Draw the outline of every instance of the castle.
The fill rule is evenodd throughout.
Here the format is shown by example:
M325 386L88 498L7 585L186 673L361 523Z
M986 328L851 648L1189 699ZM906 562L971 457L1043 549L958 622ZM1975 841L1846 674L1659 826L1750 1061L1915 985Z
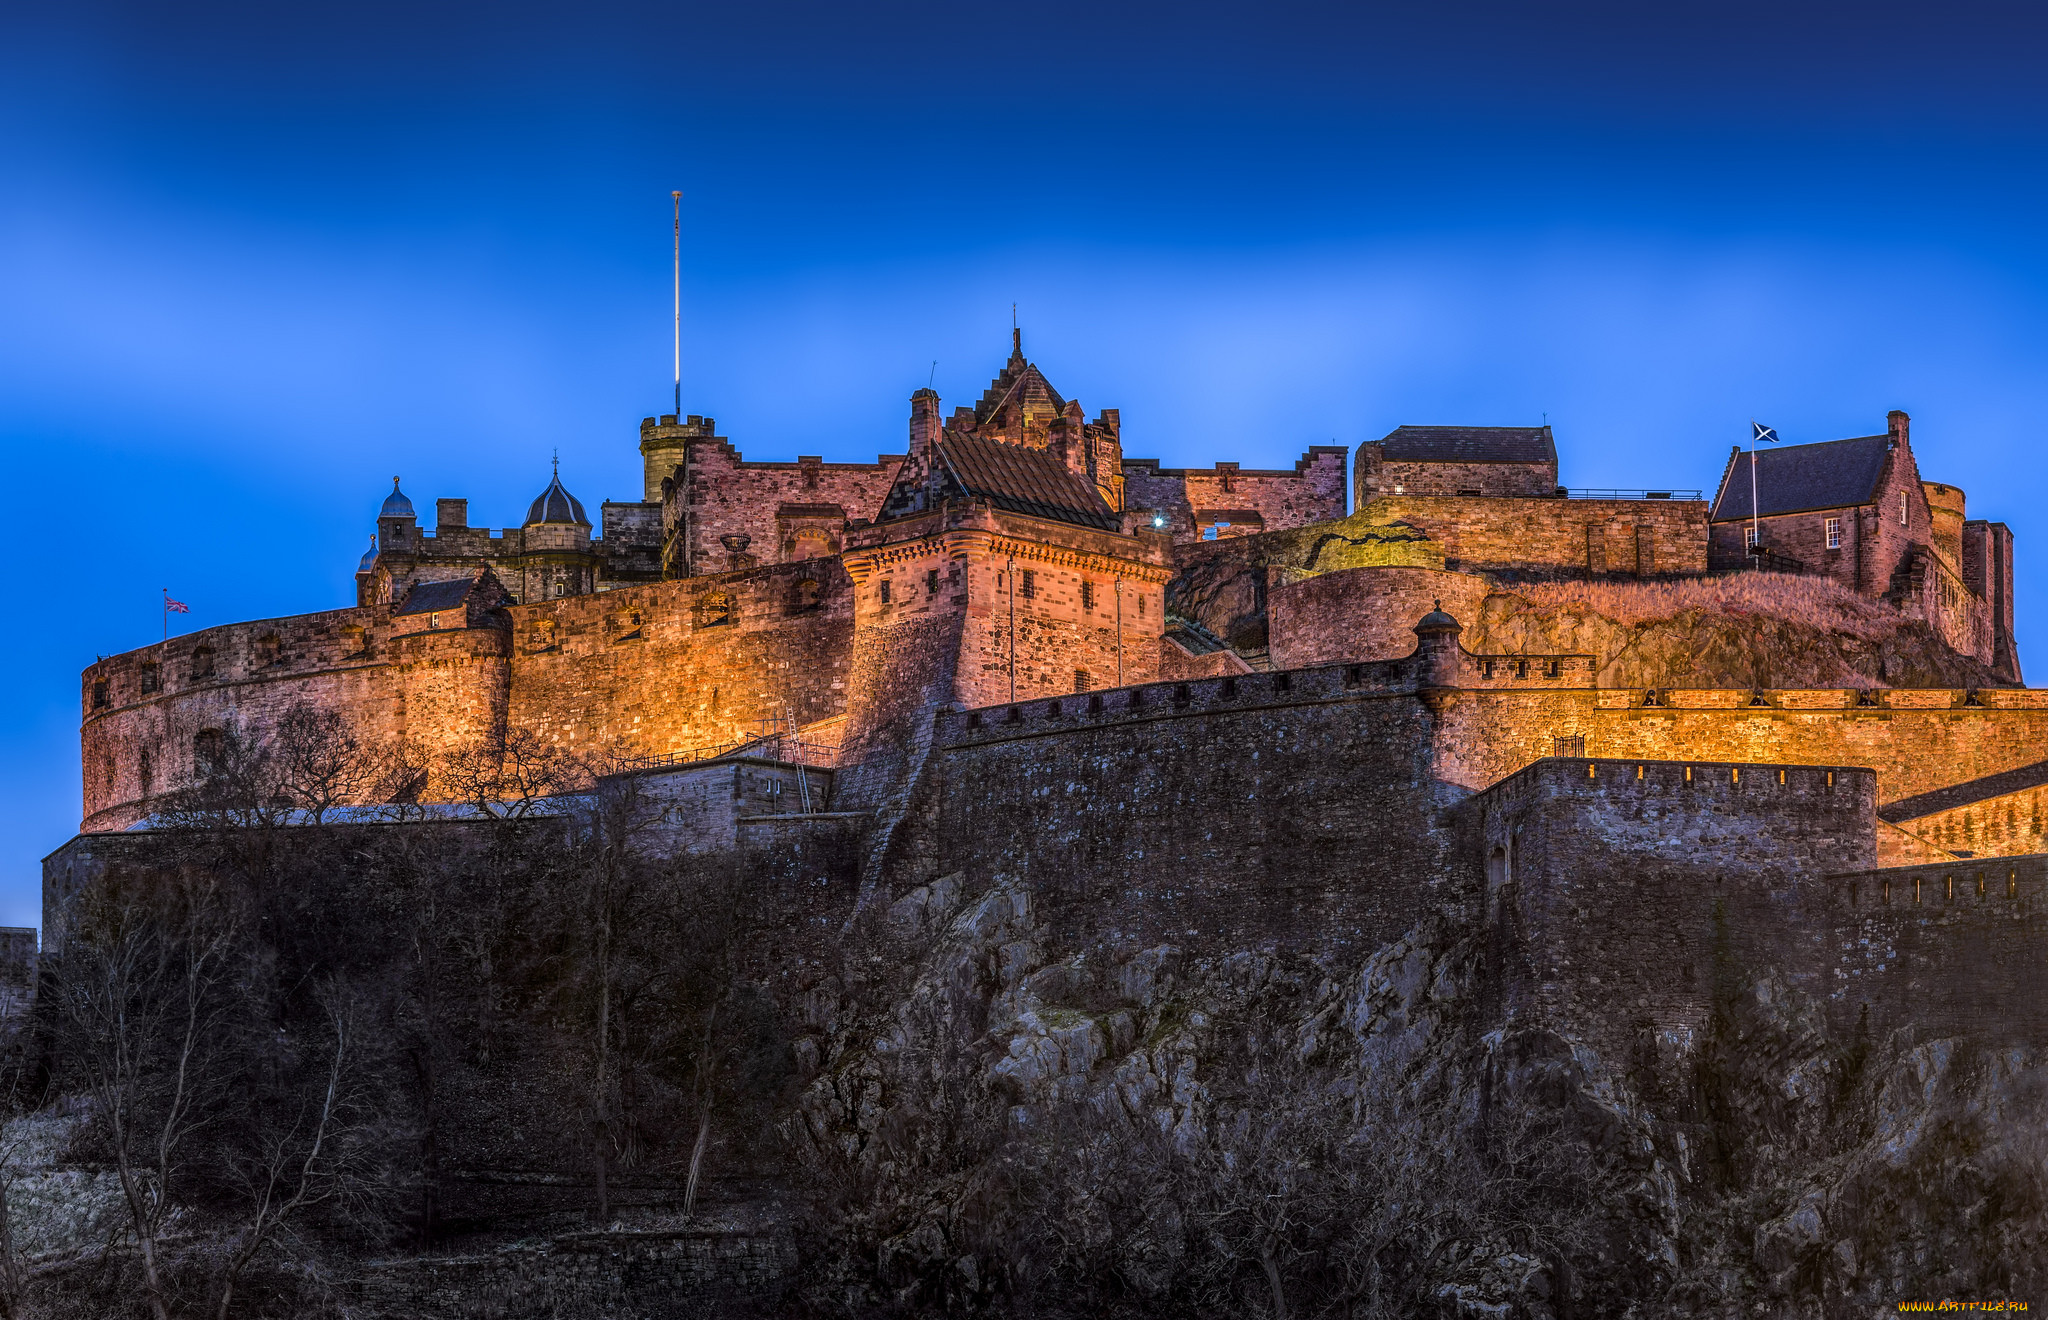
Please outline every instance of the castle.
M424 760L520 734L645 777L664 807L663 846L679 851L752 847L784 860L838 852L852 912L947 869L1030 877L1101 892L1090 922L1196 931L1305 917L1364 942L1463 892L1475 918L1520 874L1524 927L1557 933L1571 886L1634 853L1661 856L1658 904L1627 908L1650 929L1765 866L1789 906L1745 899L1760 941L1790 941L1794 907L1813 932L1869 922L1871 893L1923 895L1926 875L2029 933L2041 899L2039 862L1987 863L2048 851L2048 693L2024 689L2013 635L2012 536L2003 523L1966 520L1962 491L1920 477L1904 412L1874 436L1731 455L1714 493L1568 489L1550 428L1403 426L1357 450L1313 446L1291 470L1173 469L1125 456L1118 410L1088 414L1025 358L1019 336L986 393L947 416L930 388L912 394L906 452L863 463L749 461L698 415L643 421L644 499L604 506L597 528L557 475L516 530L471 529L463 500L440 500L431 534L394 485L350 608L208 629L97 662L82 675L82 836L49 860L53 901L206 774L226 731L258 739L295 705L336 711L371 745L412 745ZM1975 678L1957 687L1603 686L1597 655L1470 651L1459 640L1488 594L1542 581L1681 582L1760 568L1828 581L1931 632ZM1897 1004L1928 994L1927 966L1856 970L1865 992L1900 977ZM1836 989L1834 954L1786 945L1800 976ZM1886 880L1882 867L1935 868Z

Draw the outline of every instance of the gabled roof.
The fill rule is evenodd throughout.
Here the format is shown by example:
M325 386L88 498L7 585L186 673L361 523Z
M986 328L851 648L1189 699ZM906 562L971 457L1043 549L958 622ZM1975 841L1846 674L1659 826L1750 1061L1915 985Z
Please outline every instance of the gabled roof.
M419 583L413 586L402 603L394 611L394 616L402 616L462 609L476 583L474 578Z
M1865 505L1874 500L1890 445L1890 436L1878 435L1788 447L1763 446L1756 453L1755 487L1762 516ZM1750 455L1746 451L1733 457L1710 515L1710 521L1742 520L1752 516Z
M1036 415L1048 416L1062 412L1066 402L1050 385L1039 369L1023 357L1020 339L1014 341L1013 353L974 409L977 425L988 425L1007 405L1027 408Z
M1385 459L1404 462L1470 462L1555 463L1557 458L1550 427L1495 427L1403 426L1396 428L1381 440Z
M1121 530L1121 521L1090 482L1069 470L1055 453L974 435L947 433L937 446L941 460L952 481L967 495L987 499L995 508L1104 530Z

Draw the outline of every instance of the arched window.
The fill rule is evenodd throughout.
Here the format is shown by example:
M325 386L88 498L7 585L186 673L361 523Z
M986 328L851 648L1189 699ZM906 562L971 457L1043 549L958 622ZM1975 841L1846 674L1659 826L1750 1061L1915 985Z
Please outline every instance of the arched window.
M211 728L202 730L194 737L194 769L196 774L203 776L212 775L222 770L225 753L225 739L221 730Z
M701 598L698 604L697 623L698 628L706 628L730 625L735 621L735 605L731 595L722 591L714 591Z

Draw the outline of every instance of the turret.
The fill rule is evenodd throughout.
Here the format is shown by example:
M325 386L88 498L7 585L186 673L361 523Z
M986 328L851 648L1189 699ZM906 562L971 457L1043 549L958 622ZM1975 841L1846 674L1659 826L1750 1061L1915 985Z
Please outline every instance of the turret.
M387 550L397 550L414 542L418 534L417 519L413 505L400 488L400 477L393 476L393 490L383 503L377 519L379 543Z
M1435 607L1414 626L1418 639L1416 653L1418 686L1425 697L1454 688L1458 678L1461 627L1452 615L1442 611L1440 598L1433 603Z

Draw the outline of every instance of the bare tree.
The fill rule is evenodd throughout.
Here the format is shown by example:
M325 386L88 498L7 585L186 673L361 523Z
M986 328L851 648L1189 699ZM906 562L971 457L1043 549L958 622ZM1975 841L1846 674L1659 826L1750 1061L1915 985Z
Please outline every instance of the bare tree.
M235 1227L221 1275L217 1317L227 1320L237 1282L263 1251L279 1244L300 1220L314 1212L336 1206L347 1208L377 1199L389 1189L383 1169L360 1139L372 1113L362 1092L360 1031L355 1006L345 990L329 983L318 996L329 1038L304 1085L287 1085L284 1095L246 1115L247 1131L228 1161L228 1180L240 1194L241 1222Z
M320 824L333 808L370 802L392 777L389 754L365 742L351 722L336 711L299 701L288 708L277 724L272 737L271 759L278 792L296 807L306 812L312 824Z
M214 886L199 881L146 905L119 883L88 891L73 918L54 987L60 1020L59 1051L69 1079L90 1097L112 1163L141 1262L147 1301L157 1320L169 1320L172 1303L161 1242L174 1209L174 1196L204 1129L219 1117L227 1079L220 1058L232 1005L235 926Z
M439 775L452 799L474 806L484 815L500 819L516 819L532 814L538 802L543 798L587 787L591 778L589 767L573 752L526 729L513 728L500 735L489 735L443 756Z

